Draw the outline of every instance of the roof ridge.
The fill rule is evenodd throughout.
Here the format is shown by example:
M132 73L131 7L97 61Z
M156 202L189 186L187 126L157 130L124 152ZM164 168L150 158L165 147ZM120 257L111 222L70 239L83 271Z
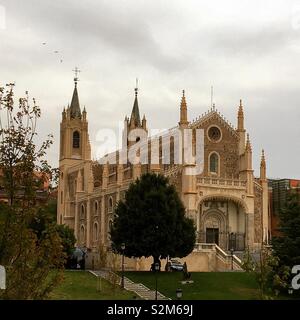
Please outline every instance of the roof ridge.
M212 108L200 116L190 122L190 127L203 123L213 116L216 115L223 123L225 125L234 132L235 135L237 135L236 130L232 124L215 108Z

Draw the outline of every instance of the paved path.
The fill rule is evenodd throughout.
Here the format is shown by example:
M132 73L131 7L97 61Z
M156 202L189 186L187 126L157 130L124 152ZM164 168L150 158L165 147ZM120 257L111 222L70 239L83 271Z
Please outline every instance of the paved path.
M140 283L136 283L125 277L124 278L124 286L126 290L134 292L141 298L145 300L155 300L155 291L151 290L147 287ZM111 275L113 275L117 277L119 286L121 283L121 279L118 275L114 274L110 271L103 270L99 270L95 271L96 270L90 270L90 271L93 275L102 277L110 282L112 282ZM166 297L162 294L159 292L157 292L157 299L160 300L170 300L172 299Z

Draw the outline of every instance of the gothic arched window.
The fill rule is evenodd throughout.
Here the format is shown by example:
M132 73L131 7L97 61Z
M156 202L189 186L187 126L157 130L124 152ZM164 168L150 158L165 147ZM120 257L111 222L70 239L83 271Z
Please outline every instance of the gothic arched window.
M80 135L78 131L75 131L73 134L73 148L79 148L80 146Z
M81 219L83 219L85 218L85 207L82 203L81 207L80 216Z
M94 241L98 241L98 224L96 221L94 224L93 237Z
M85 241L85 228L83 224L80 229L80 237L81 243L84 243Z
M111 196L109 199L108 210L108 212L112 212L113 210L113 199Z
M218 173L219 163L219 158L218 154L214 153L213 152L210 156L209 165L209 171L212 173Z

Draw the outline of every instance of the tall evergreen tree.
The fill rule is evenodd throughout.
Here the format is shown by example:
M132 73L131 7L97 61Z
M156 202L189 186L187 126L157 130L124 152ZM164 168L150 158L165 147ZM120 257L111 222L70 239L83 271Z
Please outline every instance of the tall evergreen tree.
M169 184L168 180L165 176L149 173L142 176L131 184L125 195L125 200L118 203L115 212L115 218L111 230L111 238L113 247L116 251L121 252L121 244L125 243L126 247L125 251L125 255L129 257L153 257L155 262L162 258L171 257L183 257L189 254L193 250L196 238L193 221L185 216L185 208L174 186Z
M300 194L292 192L288 198L285 207L281 211L279 216L280 220L279 230L281 234L280 236L274 238L272 242L275 255L279 258L280 265L287 266L291 268L295 265L300 265Z

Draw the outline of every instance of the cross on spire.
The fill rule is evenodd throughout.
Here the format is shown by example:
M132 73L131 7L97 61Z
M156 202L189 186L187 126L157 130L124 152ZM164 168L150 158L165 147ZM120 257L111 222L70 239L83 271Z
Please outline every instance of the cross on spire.
M78 69L80 68L76 67L75 68L73 71L75 74L74 81L76 85L79 80L78 77L78 74L82 71Z
M138 78L136 78L136 83L135 92L135 96L137 96L138 90Z

